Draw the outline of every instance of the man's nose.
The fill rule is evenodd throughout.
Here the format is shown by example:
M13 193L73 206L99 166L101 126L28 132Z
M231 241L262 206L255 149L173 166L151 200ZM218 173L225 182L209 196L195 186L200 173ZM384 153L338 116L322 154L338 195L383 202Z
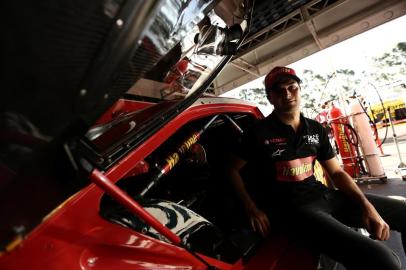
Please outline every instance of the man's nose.
M282 93L285 98L290 98L292 93L287 89L284 89L283 88Z

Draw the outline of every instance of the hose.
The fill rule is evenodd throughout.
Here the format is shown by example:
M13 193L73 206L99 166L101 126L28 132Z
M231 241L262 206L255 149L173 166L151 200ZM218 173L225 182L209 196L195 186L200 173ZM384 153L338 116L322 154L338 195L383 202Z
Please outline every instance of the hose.
M375 86L375 85L370 82L368 82L374 89L376 92L380 101L383 111L385 117L386 115L386 110L381 97L378 90ZM380 147L383 145L387 138L388 130L388 125L386 125L385 128L385 135L383 139L379 145L377 146ZM374 129L376 130L376 136L378 136L377 133L378 133L377 131L376 124L373 122ZM371 120L369 116L365 111L365 108L364 108L361 103L361 107L362 107L364 111L367 115L371 122Z
M357 153L357 155L355 158L357 161L363 174L367 174L366 170L363 163L362 162L362 158L358 148L359 144L359 138L358 134L354 128L353 126L348 123L342 125L346 126L351 132L351 133L355 135L356 136L352 136L352 138L357 138L355 142L353 142L350 137L348 139L346 135L345 137L348 143L352 144L355 148Z

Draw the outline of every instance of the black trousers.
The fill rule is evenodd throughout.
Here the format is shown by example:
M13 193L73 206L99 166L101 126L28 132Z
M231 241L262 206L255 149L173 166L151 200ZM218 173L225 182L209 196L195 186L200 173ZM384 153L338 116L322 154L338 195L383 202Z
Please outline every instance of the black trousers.
M347 269L390 270L394 269L398 270L401 269L400 263L398 258L391 249L386 246L381 242L365 236L356 231L352 227L363 227L361 220L361 209L351 201L340 191L328 191L323 197L312 202L298 207L292 207L278 211L272 211L270 214L270 220L274 229L276 229L289 237L294 241L311 248L317 252L325 254L331 258L343 264ZM406 251L406 202L381 196L366 194L367 198L372 203L383 218L389 225L391 230L399 231L401 234L403 247Z

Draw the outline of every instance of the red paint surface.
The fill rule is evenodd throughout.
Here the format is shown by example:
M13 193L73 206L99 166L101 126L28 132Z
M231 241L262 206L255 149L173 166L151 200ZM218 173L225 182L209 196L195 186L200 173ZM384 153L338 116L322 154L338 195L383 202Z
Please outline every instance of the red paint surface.
M357 163L356 158L357 154L354 145L349 142L350 135L350 131L346 125L348 122L348 118L343 115L341 111L338 107L334 107L329 111L329 116L331 120L331 126L333 130L334 137L337 143L339 149L339 153L342 159L344 169L350 176L355 177L359 177L360 173L360 168Z
M139 110L152 106L154 103L139 101L135 101L123 99L120 99L110 108L96 121L95 125L106 123L110 121L116 117L122 114Z
M144 235L119 225L111 223L101 218L98 212L100 200L103 193L101 189L94 184L90 184L68 200L51 214L27 236L25 240L10 252L0 255L0 269L15 270L28 269L32 270L59 269L73 270L96 269L100 270L109 269L137 270L142 269L206 269L205 265L181 248ZM260 117L259 111L255 108L247 105L219 104L208 104L193 107L174 119L112 168L103 174L114 183L123 177L134 172L134 165L140 162L170 136L186 123L196 119L224 112L248 112ZM213 258L202 256L206 261L222 270L262 269L285 270L316 270L315 256L306 250L298 248L284 238L269 238L253 257L245 264L240 260L233 265L225 263Z

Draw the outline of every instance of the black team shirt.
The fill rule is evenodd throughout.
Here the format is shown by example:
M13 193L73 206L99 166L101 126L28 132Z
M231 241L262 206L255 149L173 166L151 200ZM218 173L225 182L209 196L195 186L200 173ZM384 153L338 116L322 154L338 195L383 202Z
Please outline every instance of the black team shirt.
M331 146L324 128L317 122L301 115L301 128L296 134L292 127L281 122L274 112L264 119L259 121L250 129L244 133L238 155L243 159L248 161L246 166L240 171L248 191L262 209L278 207L302 205L322 196L327 189L321 182L317 181L314 175L314 168L315 160L323 161L333 158L335 154Z

